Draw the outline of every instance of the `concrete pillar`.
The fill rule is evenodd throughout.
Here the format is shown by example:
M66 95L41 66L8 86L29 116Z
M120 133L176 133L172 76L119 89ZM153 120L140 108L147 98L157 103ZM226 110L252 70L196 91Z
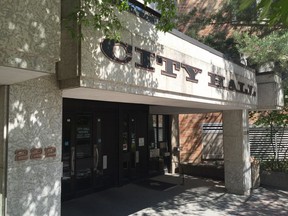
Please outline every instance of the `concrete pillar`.
M250 193L251 185L251 173L250 152L248 132L249 127L248 120L248 110L233 110L231 111L223 111L223 131L224 153L225 179L225 186L228 192L231 193L245 195Z
M7 139L7 132L8 112L8 86L0 86L0 216L1 216L5 215L5 211L6 189L6 165Z
M6 199L6 215L33 216L43 215L50 216L61 216L61 178L63 170L61 160L61 153L62 147L61 143L62 137L62 98L55 75L49 75L15 84L9 86L9 104L7 154Z
M172 158L171 169L171 173L173 174L175 173L175 169L179 168L179 164L180 160L179 155L179 151L174 151L179 149L179 115L171 115L170 118L171 126L170 124L171 132L171 143L172 155L171 160Z

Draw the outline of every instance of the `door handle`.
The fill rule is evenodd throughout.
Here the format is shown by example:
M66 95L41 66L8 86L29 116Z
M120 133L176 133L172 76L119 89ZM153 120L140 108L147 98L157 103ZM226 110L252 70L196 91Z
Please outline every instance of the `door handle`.
M71 175L74 175L75 171L75 147L71 147Z
M97 169L99 161L99 153L96 143L94 146L94 171L97 171Z

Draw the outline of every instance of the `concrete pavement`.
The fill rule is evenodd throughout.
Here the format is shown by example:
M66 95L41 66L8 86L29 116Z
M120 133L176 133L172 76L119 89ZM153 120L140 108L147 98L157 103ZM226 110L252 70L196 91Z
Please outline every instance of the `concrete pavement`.
M259 188L254 190L250 196L242 196L226 193L223 182L197 178L189 176L185 177L184 185L183 186L181 177L173 176L160 176L153 179L175 184L175 186L162 191L143 187L133 183L119 187L113 188L62 203L62 216L124 216L128 215L139 216L146 216L195 215L207 216L228 215L243 215L247 216L264 215L271 215L284 216L288 215L288 191L284 191L270 188Z

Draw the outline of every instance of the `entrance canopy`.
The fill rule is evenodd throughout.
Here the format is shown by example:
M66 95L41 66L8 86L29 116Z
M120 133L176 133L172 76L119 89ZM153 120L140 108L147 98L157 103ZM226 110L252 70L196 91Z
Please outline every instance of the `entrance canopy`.
M257 105L257 90L256 77L254 72L231 62L225 59L222 54L177 31L166 33L156 31L154 25L129 13L122 13L121 18L123 23L127 23L126 28L122 33L120 42L107 39L100 33L83 26L81 30L84 37L79 47L76 45L77 41L70 37L64 28L62 32L63 37L62 46L73 43L70 49L62 49L62 59L59 65L59 78L64 97L121 102L137 103L166 106L219 110L228 109L254 109Z

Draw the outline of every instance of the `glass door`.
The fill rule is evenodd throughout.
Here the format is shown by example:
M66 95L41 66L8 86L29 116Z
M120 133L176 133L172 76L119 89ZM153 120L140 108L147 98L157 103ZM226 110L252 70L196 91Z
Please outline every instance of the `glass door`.
M62 193L62 198L65 199L70 197L73 193L72 187L73 188L74 187L74 183L73 179L74 175L74 170L72 173L72 166L74 166L71 155L72 145L73 141L72 140L72 127L73 129L72 120L72 116L68 114L65 114L63 118L63 135L62 140L63 138L62 151L63 172L62 183L62 189L61 187Z
M63 120L63 132L62 155L63 168L62 187L62 195L63 199L69 199L73 197L77 193L89 190L93 187L93 183L92 179L93 175L93 161L94 157L93 150L93 141L92 130L93 122L92 114L69 114L65 113Z
M63 119L62 154L63 169L62 186L62 198L65 200L84 194L90 193L99 189L117 184L118 180L118 160L119 156L118 151L118 142L119 138L118 129L118 107L116 104L90 101L82 101L69 99L65 99L63 106ZM80 109L83 113L78 113Z
M149 169L150 175L156 175L160 173L167 172L171 172L171 145L169 141L169 128L168 130L169 124L169 116L165 115L150 115L149 132L149 139L150 137L149 146Z
M122 129L123 127L122 136L122 143L121 141L122 150L121 148L122 154L122 158L123 162L122 165L123 173L122 180L124 181L128 181L133 178L135 178L135 171L137 164L139 161L139 154L137 150L136 139L136 118L130 114L125 113L124 116L122 123Z
M75 146L72 146L71 150L72 160L71 158L72 164L72 172L75 176L76 182L75 187L76 191L83 190L91 188L93 183L92 179L93 163L94 158L93 151L92 125L93 117L91 114L87 114L83 115L76 115L76 120L75 135L76 133L75 142Z
M120 138L119 161L119 183L124 184L132 181L139 178L143 177L147 177L148 173L148 160L147 152L148 154L147 137L147 127L148 120L146 107L140 107L139 110L129 110L134 107L129 106L127 110L125 109L120 110Z

